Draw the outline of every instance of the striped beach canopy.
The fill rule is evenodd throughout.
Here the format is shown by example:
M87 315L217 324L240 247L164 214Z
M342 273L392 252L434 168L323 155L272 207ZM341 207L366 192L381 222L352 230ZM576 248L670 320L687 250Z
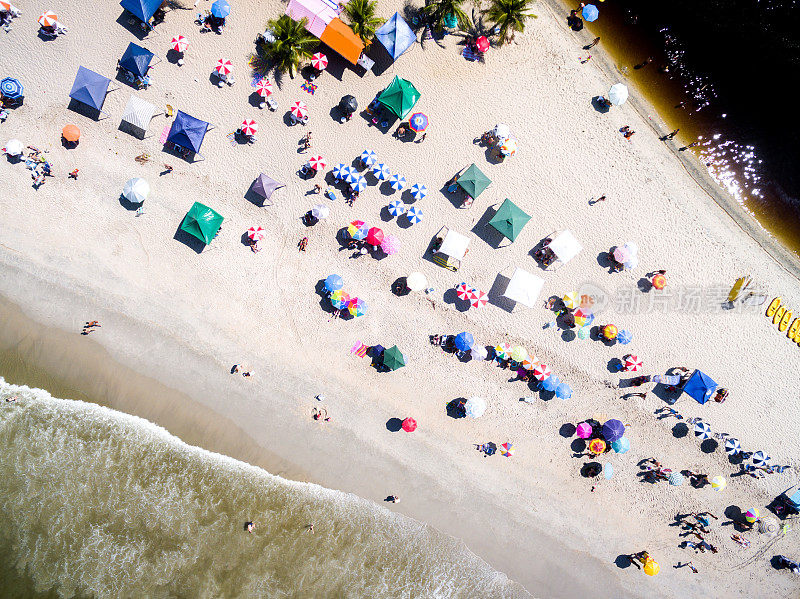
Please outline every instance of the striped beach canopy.
M122 121L131 125L143 133L147 131L151 120L156 109L154 105L135 96L131 96L125 109L122 116Z

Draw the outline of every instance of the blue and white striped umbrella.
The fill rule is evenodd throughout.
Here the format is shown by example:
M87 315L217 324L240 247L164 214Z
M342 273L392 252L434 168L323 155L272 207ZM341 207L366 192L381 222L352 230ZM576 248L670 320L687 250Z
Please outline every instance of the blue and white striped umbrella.
M335 179L340 180L343 178L343 174L347 168L345 164L339 163L333 168L332 172Z
M398 174L395 174L390 177L389 181L391 186L394 190L401 191L405 188L406 184L406 180L403 176Z
M726 440L724 445L726 453L730 455L736 455L742 452L740 442L736 439L731 437Z
M633 337L632 333L624 329L618 331L617 342L623 345L627 345L632 341Z
M694 432L695 436L705 440L710 438L712 434L710 425L702 421L697 421L694 427Z
M674 471L669 474L668 481L670 485L675 486L681 486L684 482L684 477L682 473L678 471Z
M387 179L390 175L390 171L388 167L383 163L377 163L372 168L372 173L377 179L382 181Z
M359 175L351 186L355 192L360 192L367 188L367 182L364 176Z
M411 224L415 224L421 222L423 219L423 214L422 210L414 206L411 206L406 214L407 218Z
M764 464L768 462L771 458L762 451L758 451L751 456L751 461L754 466L759 466Z
M5 98L12 99L16 99L22 96L23 92L23 86L17 79L10 77L5 77L0 83L0 91Z
M427 194L427 186L417 183L411 187L410 191L415 200L420 200L424 198Z
M388 210L391 215L395 217L402 215L405 211L405 206L402 201L398 200L392 200L388 206Z
M353 186L361 175L356 170L351 167L346 167L343 173L343 180L349 184Z
M373 165L377 162L377 156L374 150L365 150L360 157L361 161L365 166L369 167Z

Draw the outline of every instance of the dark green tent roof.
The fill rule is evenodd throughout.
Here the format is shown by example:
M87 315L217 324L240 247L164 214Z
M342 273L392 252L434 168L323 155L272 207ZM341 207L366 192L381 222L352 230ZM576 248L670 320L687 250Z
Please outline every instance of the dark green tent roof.
M379 102L399 118L403 119L413 108L421 95L411 82L396 76L391 83L378 97Z
M405 366L404 356L396 345L384 351L383 358L383 364L391 370L396 370L401 367Z
M489 222L489 224L508 239L513 242L531 217L523 211L507 198L505 200Z
M181 229L202 241L207 245L211 243L219 229L224 219L219 213L199 202L195 202L184 218Z
M491 183L491 180L473 163L465 172L458 177L457 181L460 187L475 200Z

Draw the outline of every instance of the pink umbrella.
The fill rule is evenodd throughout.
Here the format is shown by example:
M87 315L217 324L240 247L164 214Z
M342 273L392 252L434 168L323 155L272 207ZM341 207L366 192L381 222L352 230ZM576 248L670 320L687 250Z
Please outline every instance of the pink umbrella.
M188 48L188 40L184 36L180 35L174 37L171 42L171 46L174 51L182 53Z
M624 367L626 372L634 372L639 370L643 365L641 360L635 355L628 355L625 360Z
M417 421L413 418L409 417L402 420L402 429L407 432L413 432L417 427Z
M593 431L592 426L585 422L583 422L577 425L577 436L582 439L587 439L591 437Z
M388 255L392 255L400 251L400 244L399 239L395 236L390 234L385 236L381 244L382 251Z
M384 233L381 229L376 227L373 227L369 229L366 239L366 242L370 245L376 246L380 246L384 239Z
M468 286L465 282L461 282L456 288L457 297L462 300L466 301L471 299L470 295L472 291L472 288Z
M623 246L619 246L614 249L613 255L615 260L619 263L623 263L628 262L631 256L631 252L627 247Z
M258 94L262 97L267 97L273 93L273 86L269 80L265 79L261 79L256 86L256 90Z
M320 171L318 170L322 170L327 166L322 156L314 156L310 158L308 162L310 167L315 170Z
M469 295L470 302L472 307L476 308L480 308L485 306L488 302L488 295L482 291L477 289L473 289Z
M248 236L251 240L256 241L265 238L265 230L260 226L258 227L250 227L247 232Z
M533 373L534 376L540 383L550 377L551 373L550 369L544 364L540 364L534 368Z
M296 118L300 119L304 119L308 117L308 111L307 106L304 102L298 101L290 106L290 111Z
M255 120L249 119L245 119L242 124L241 130L244 135L250 136L255 135L258 129L258 126Z
M311 63L314 68L320 71L325 70L328 64L328 60L326 55L322 53L318 52L312 56Z
M229 75L232 71L232 63L230 60L222 58L224 59L219 59L215 68L215 71L220 75Z

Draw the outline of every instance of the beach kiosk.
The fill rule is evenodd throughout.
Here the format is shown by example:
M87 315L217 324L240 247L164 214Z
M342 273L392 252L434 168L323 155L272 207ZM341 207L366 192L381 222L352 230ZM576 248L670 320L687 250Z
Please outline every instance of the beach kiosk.
M416 35L404 19L396 12L393 16L382 25L376 32L375 37L385 48L394 62L396 60L417 41Z
M469 238L457 232L449 230L446 226L442 228L437 235L434 247L433 261L443 267L456 272L460 267L461 262L468 251Z
M552 251L555 256L555 260L547 266L547 270L556 270L571 260L582 250L582 246L573 235L570 230L563 230L563 231L551 234L550 237L552 241L546 247Z
M526 271L520 268L516 268L503 295L506 298L516 303L520 303L530 308L535 306L544 284L544 279Z

